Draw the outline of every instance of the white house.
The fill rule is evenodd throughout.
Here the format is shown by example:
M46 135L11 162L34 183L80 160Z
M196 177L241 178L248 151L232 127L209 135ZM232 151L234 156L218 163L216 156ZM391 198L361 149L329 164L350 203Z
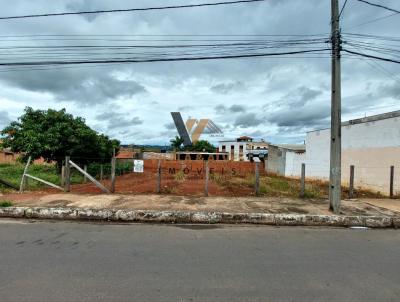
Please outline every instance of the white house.
M258 142L254 142L252 138L247 136L243 136L236 139L237 140L221 141L219 142L219 146L218 148L219 152L227 152L230 156L230 160L239 161L250 161L252 156L262 158L267 155L268 151L268 143L264 141Z

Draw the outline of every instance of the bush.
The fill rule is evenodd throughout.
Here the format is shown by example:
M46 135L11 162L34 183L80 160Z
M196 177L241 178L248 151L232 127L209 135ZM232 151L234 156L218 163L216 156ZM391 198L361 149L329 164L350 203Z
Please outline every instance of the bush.
M0 207L4 208L6 207L10 207L14 204L10 201L0 201Z

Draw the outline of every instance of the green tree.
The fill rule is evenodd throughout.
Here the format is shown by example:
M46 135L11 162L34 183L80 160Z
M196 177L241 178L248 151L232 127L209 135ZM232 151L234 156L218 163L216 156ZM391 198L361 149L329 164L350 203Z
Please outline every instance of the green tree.
M184 141L180 136L176 136L174 139L170 140L172 149L175 151L180 151L182 150L182 146Z
M205 152L213 153L216 151L216 147L206 140L199 140L187 148L188 151Z
M108 161L112 156L114 147L118 151L120 144L119 140L111 140L106 136L98 133L85 124L85 119L66 113L65 108L59 111L50 109L46 110L34 110L30 107L26 107L23 115L16 121L11 122L9 126L5 127L1 132L3 136L3 146L10 148L14 152L20 152L24 154L23 160L26 160L28 156L32 156L32 159L37 159L41 157L47 162L56 161L59 167L66 156L70 156L77 162L81 164L95 161L98 162Z

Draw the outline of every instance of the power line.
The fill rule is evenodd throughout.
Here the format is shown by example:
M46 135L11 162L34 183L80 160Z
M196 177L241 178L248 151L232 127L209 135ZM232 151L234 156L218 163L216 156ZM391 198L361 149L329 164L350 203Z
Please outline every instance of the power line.
M396 60L387 58L380 57L373 55L365 54L358 52L353 51L346 49L344 49L342 50L348 53L357 55L365 57L379 60L389 62L400 64L400 60Z
M53 13L37 14L26 15L12 16L0 17L0 20L19 19L29 18L50 17L60 16L77 15L97 14L104 13L114 13L127 12L142 11L161 10L176 9L187 8L202 7L213 6L228 5L246 3L263 2L267 0L236 0L232 1L209 3L205 3L182 5L178 5L158 7L137 8L123 9L101 10L90 11L70 12Z
M391 13L391 14L381 17L370 20L347 28L347 29L351 29L359 27L363 25L365 25L377 22L399 14L400 13Z
M319 34L40 34L18 35L0 35L0 38L20 38L43 37L296 37L319 36L324 36L328 37L330 33L323 33Z
M400 11L383 5L374 3L364 0L355 0L372 6L373 6L384 9L397 13L400 13Z
M325 51L329 51L329 48L322 49L303 50L283 52L271 53L242 54L234 55L223 55L195 57L179 57L171 58L137 59L115 59L93 60L67 61L50 61L12 62L0 63L0 66L35 66L58 65L69 65L92 64L101 64L124 63L140 63L163 62L188 61L209 60L230 59L243 58L260 57L277 56L299 54L312 53Z
M349 0L345 0L344 4L343 5L339 14L339 19L340 19L345 8L348 1Z

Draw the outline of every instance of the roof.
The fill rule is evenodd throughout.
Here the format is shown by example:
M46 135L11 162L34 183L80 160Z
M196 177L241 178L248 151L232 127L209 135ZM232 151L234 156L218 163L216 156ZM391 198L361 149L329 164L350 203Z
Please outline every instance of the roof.
M129 159L127 158L132 159L134 157L134 153L133 151L123 150L121 152L120 150L116 156L117 159Z
M348 121L342 122L341 126L346 126L371 122L393 118L400 117L400 110L396 110L398 111L394 111L381 114L374 115L362 118L350 120ZM308 133L317 131L331 129L329 128L325 128L321 129L318 129L306 132Z
M245 140L252 139L252 137L246 136L242 136L237 138L239 140L240 139L241 140Z
M273 146L284 149L295 151L305 151L306 149L306 145L302 144L271 144L268 146Z
M219 154L226 155L230 153L226 152L205 152L189 151L179 151L181 152L176 152L176 154L198 154L202 155L207 154L214 154L212 155Z

